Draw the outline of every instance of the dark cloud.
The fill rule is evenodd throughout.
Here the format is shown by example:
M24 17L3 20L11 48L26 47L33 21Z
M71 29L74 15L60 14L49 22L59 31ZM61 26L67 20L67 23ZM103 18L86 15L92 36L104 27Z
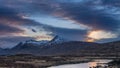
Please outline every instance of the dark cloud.
M73 29L61 28L48 26L48 28L54 33L51 34L53 37L57 35L63 37L65 39L75 41L76 40L77 41L81 41L79 40L84 41L85 39L84 40L85 36L86 38L87 30Z
M0 25L0 35L10 34L15 33L20 33L25 31L21 29L16 27L11 27L7 25L1 24Z
M17 16L16 17L17 14L14 10L6 7L0 6L0 18L4 17L9 18L9 17L16 18Z
M25 0L15 0L17 1L11 0L13 1L2 1L1 4L2 2L6 4L6 5L4 6L9 5L8 7L10 7L15 10L10 11L12 10L11 9L7 9L7 12L6 9L0 9L4 12L1 14L6 14L6 15L11 16L10 19L11 17L20 22L19 24L21 24L21 22L28 25L29 24L34 25L35 23L31 20L25 19L21 19L21 17L18 17L19 13L23 12L23 13L27 14L28 13L33 14L31 15L42 13L40 12L52 14L57 14L63 17L66 17L72 20L77 21L77 23L81 23L88 26L93 28L94 31L94 29L111 30L111 31L114 30L114 31L117 30L119 27L119 21L114 18L115 15L109 14L107 12L103 12L106 10L100 10L94 9L95 6L106 7L105 5L111 5L113 6L119 3L119 1L117 0L95 0L97 1L91 0L86 0L82 1L82 0L81 1L77 0L74 2L74 0L72 4L72 0L71 1L71 2L67 2L67 0L63 1L63 3L59 2L61 1L55 0L50 1L48 0L40 0L42 1L36 0L29 0L31 1ZM109 8L107 11L111 11ZM31 21L32 21L32 23L30 23ZM2 15L4 16L6 16L4 15ZM16 16L17 15L17 18Z
M119 19L118 21L115 17L119 15L111 13L107 13L115 9L119 9L118 8L110 9L112 8L109 8L114 6L116 7L115 5L119 3L120 3L118 0L95 0L97 1L91 0L83 0L85 1L81 0L82 1L76 0L75 2L73 1L68 2L67 0L66 0L61 3L61 1L55 0L50 1L48 0L41 0L41 2L37 1L39 0L33 0L35 1L32 0L32 3L28 2L26 3L30 5L29 8L31 5L32 12L39 12L42 11L44 13L49 13L47 14L62 16L63 18L67 18L66 17L77 22L78 23L80 23L88 26L93 28L93 30L97 30L98 29L102 30L117 31L119 27ZM113 13L115 13L120 10L117 10ZM38 14L40 13L36 13ZM106 7L107 6L109 7ZM104 9L101 9L102 8Z
M101 0L101 1L103 5L107 5L111 6L120 7L120 0Z
M29 26L29 28L33 27L37 27L38 28L39 26L39 29L44 27L43 26L43 25L39 23L29 19L23 17L25 16L21 14L23 13L20 13L16 11L13 9L6 7L0 6L0 32L1 30L0 34L6 33L7 34L12 33L16 33L21 32L21 33L25 31L24 28L28 28Z
M95 10L90 7L89 6L84 4L84 6L82 3L82 5L78 3L79 4L67 4L61 5L62 10L63 8L64 14L60 13L61 16L62 14L62 18L63 17L67 18L66 17L72 20L77 21L77 23L80 23L88 26L93 28L93 31L95 29L108 30L112 31L113 30L118 30L120 24L119 23L120 21L114 18L112 14L111 15L103 11ZM59 14L57 15L59 16Z
M73 21L87 26L91 28L93 29L91 30L102 30L109 31L114 32L112 31L119 33L120 25L120 20L118 19L120 15L120 13L118 13L120 9L120 1L118 0L79 0L70 0L68 3L68 0L30 0L8 0L10 1L4 0L0 0L0 34L4 34L3 35L11 33L21 33L25 32L24 28L28 28L31 31L35 33L37 33L37 32L36 28L38 29L40 29L42 28L47 32L51 31L53 33L50 35L56 35L54 34L60 35L67 39L72 40L84 40L85 36L86 38L87 32L91 29L85 30L73 29L59 28L41 24L33 20L29 19L29 16L39 16L41 17L45 15L59 17L68 20L68 19ZM26 39L31 39L31 37L20 37L22 36L16 37L7 37L6 35L6 38L0 37L0 41L1 39L2 41L12 43L12 46L16 41L14 40L17 40L17 42ZM36 27L35 30L33 27ZM60 24L59 22L58 25ZM113 11L114 9L114 13ZM11 39L13 40L10 40Z
M56 6L55 2L56 4L56 0L13 0L9 1L3 0L5 1L1 1L0 4L2 4L2 6L8 7L13 9L16 10L16 11L21 13L22 12L29 15L30 13L30 15L35 14L37 15L41 13L47 13L48 11L48 13L54 10L54 8L52 8Z
M84 38L86 37L87 31L86 30L82 30L72 29L67 29L57 28L59 29L54 29L54 31L53 32L57 35L61 36L66 39L68 40L77 41L84 41L85 39Z
M24 15L23 14L18 12L13 9L6 7L0 6L0 17L1 21L5 21L6 22L3 24L8 24L13 25L11 24L16 25L29 25L34 26L35 25L39 25L39 23L32 20L31 20L24 18ZM16 7L16 9L17 9L17 8Z

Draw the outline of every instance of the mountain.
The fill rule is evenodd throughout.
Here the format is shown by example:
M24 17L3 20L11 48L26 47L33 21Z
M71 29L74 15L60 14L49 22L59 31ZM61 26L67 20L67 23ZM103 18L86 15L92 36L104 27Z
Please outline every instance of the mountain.
M40 41L36 41L38 42L32 40L30 41L25 42L21 42L16 46L11 49L2 50L2 52L1 53L5 55L6 53L6 55L10 54L8 55L21 54L30 54L42 56L49 56L64 55L72 55L77 56L75 55L80 56L87 56L85 55L90 56L109 56L109 55L111 56L116 55L116 52L119 56L120 52L120 41L107 43L101 44L88 42L74 41L67 41L57 36L50 41L46 41L44 46L42 43L42 46Z
M105 45L120 45L120 41L112 41L114 42L102 43Z
M48 45L53 45L62 43L67 42L69 41L57 35L50 41L49 41Z
M33 40L30 40L26 41L22 44L34 45L44 45L48 43L50 41L46 40L38 41Z
M115 52L120 54L120 41L114 41L112 42L104 43L101 45L106 46L106 50L109 46L109 50L110 49Z
M81 55L82 51L94 50L96 48L91 46L100 45L96 43L83 42L75 41L69 41L71 42L67 42L63 43L50 46L46 46L41 49L42 51L38 54L43 55Z
M70 42L66 42L52 45L42 46L29 45L25 44L24 45L21 43L20 43L15 47L11 49L7 52L10 52L8 53L12 55L15 54L29 54L38 55L42 56L40 55L44 56L43 55L45 56L48 55L46 56L51 55L51 56L56 55L79 55L81 51L85 51L89 49L90 50L96 49L94 48L96 47L92 47L90 46L97 45L99 44L95 43L81 42L72 41Z
M53 39L49 41L47 40L38 41L34 40L28 40L24 42L20 42L17 46L27 45L31 46L35 46L46 45L52 45L59 44L65 42L66 42L68 41L59 36L57 34Z
M58 36L56 36L49 42L54 43L60 43L68 41L66 40L61 37L57 35Z
M8 55L9 54L8 50L9 52L9 49L4 49L0 48L0 55Z
M29 53L31 54L32 53L36 54L35 53L41 52L42 48L49 46L50 46L62 43L66 42L68 41L58 36L56 36L50 41L45 40L41 41L29 40L28 40L24 42L20 42L19 44L12 48L8 51L10 55L11 54L15 54L24 53L30 54Z

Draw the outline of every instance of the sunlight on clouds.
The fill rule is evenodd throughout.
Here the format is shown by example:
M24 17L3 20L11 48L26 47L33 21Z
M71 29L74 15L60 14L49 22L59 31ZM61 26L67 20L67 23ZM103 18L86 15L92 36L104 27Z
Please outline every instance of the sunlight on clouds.
M25 31L22 33L18 33L13 35L15 36L19 36L28 37L32 37L36 40L38 41L41 40L51 40L52 38L53 37L49 35L53 33L52 32L46 31L43 29L42 28L40 29L35 28L36 32L33 32L30 28L28 29L29 28L24 28Z
M86 41L90 42L94 42L96 40L106 39L113 38L117 38L118 35L107 31L101 30L97 30L93 31L90 31L87 36L88 37Z
M96 40L92 38L85 38L85 41L88 42L94 42Z

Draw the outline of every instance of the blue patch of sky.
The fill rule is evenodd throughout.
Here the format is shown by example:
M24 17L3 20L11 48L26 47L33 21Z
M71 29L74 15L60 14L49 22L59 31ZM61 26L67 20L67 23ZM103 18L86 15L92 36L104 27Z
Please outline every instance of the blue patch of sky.
M62 3L67 2L67 3L70 2L84 2L86 0L57 0L57 1Z
M49 16L30 16L29 18L37 22L44 24L49 25L53 27L63 28L72 29L79 29L84 30L89 29L87 27L76 23L74 21L62 19L60 18Z

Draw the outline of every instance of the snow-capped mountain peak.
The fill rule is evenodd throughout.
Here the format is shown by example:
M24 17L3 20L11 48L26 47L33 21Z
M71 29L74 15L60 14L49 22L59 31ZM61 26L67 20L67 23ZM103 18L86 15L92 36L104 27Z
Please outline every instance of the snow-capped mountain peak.
M19 48L23 47L23 46L27 47L26 46L30 47L28 46L39 46L44 45L45 46L50 45L54 45L59 44L65 42L66 42L68 41L59 36L55 36L52 40L48 41L49 40L43 40L39 41L33 40L28 40L24 42L21 42L15 47ZM15 49L16 49L17 48L15 48Z
M27 40L26 42L25 40L25 44L29 44L38 45L44 45L48 43L50 41L46 40L37 41L35 40Z
M25 44L29 44L40 45L44 45L57 44L62 43L68 41L63 38L57 35L53 38L53 39L49 41L47 40L35 41L37 40L28 40L23 43Z
M48 43L51 44L57 44L69 41L57 35Z

